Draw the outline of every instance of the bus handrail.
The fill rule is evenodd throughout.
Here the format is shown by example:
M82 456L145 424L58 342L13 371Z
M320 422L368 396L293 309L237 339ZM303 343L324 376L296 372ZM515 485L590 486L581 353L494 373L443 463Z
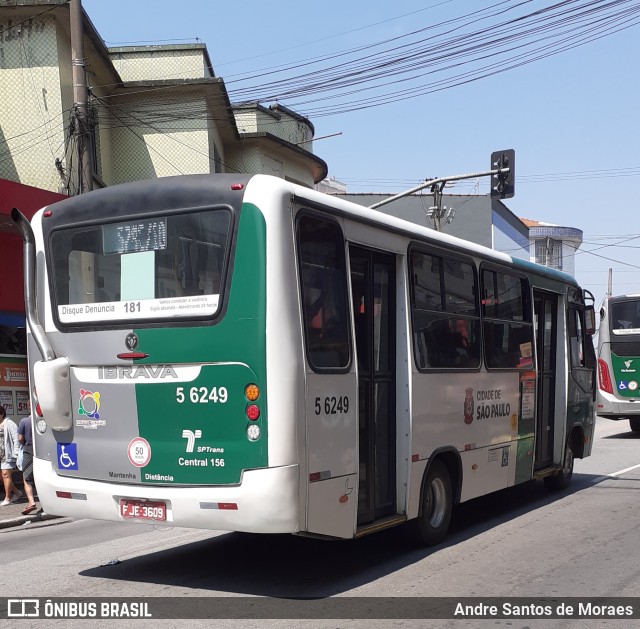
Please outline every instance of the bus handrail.
M22 236L24 242L23 251L24 278L25 310L26 317L30 330L43 358L47 362L55 359L56 355L39 320L36 309L36 286L35 282L36 260L35 237L30 224L25 215L16 208L12 208L11 217L16 224Z

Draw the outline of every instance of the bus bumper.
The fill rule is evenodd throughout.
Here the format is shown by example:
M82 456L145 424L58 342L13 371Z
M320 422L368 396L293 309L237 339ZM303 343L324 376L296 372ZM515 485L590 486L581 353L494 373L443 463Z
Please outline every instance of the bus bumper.
M117 484L58 475L51 462L34 457L34 476L36 480L38 497L46 513L67 517L150 523L156 526L181 527L261 533L298 533L299 470L297 465L244 471L240 485L226 486L166 486ZM121 499L159 501L166 505L166 521L124 518L121 514L120 503Z
M602 391L598 391L596 403L596 413L598 416L613 420L627 419L636 416L640 416L640 399L627 399L621 400L613 395Z

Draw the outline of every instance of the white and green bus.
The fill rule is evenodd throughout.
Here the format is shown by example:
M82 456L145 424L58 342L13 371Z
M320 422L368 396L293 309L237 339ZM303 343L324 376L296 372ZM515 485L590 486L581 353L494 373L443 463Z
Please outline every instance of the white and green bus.
M594 313L573 277L273 177L226 174L176 177L114 186L61 201L38 212L30 224L13 211L25 239L26 297L35 430L35 475L39 497L46 512L67 516L261 533L292 533L346 539L402 524L410 534L428 545L444 539L455 504L537 478L554 488L564 488L571 478L574 458L590 455L594 429L595 357L587 323Z
M598 416L613 420L629 420L631 431L640 432L640 293L608 297L604 299L600 309L600 322L598 334L598 387L596 403L596 412Z

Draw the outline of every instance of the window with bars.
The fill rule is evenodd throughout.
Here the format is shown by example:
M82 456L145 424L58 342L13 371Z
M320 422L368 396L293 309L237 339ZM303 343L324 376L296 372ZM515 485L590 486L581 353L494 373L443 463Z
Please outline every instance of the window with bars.
M562 270L562 241L546 238L547 239L537 240L535 244L535 262L555 269Z

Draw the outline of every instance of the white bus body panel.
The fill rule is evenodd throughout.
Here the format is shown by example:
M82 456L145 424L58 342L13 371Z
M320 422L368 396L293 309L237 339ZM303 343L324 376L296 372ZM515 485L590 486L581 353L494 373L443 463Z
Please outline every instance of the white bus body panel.
M123 498L162 501L167 505L167 522L143 521L158 526L169 526L263 533L298 533L298 470L296 465L243 472L241 485L209 487L195 487L113 484L75 478L67 478L57 475L51 462L34 457L34 476L37 480L38 496L46 512L56 515L117 521L132 521L123 519L119 510L119 500ZM237 509L217 509L218 503L236 503ZM57 492L71 492L72 498L58 497Z
M349 374L318 374L309 369L307 373L306 396L306 461L308 490L306 531L313 533L344 538L352 538L355 530L357 503L358 441L358 420L357 379L354 366ZM347 412L338 412L332 400L349 399Z
M412 454L414 459L426 460L439 448L453 446L460 454L463 466L462 501L513 485L515 481L517 436L520 409L519 382L520 373L516 372L429 373L425 374L415 372L412 377L413 415ZM417 488L413 488L411 513L415 513L415 497ZM510 448L513 440L514 449Z

